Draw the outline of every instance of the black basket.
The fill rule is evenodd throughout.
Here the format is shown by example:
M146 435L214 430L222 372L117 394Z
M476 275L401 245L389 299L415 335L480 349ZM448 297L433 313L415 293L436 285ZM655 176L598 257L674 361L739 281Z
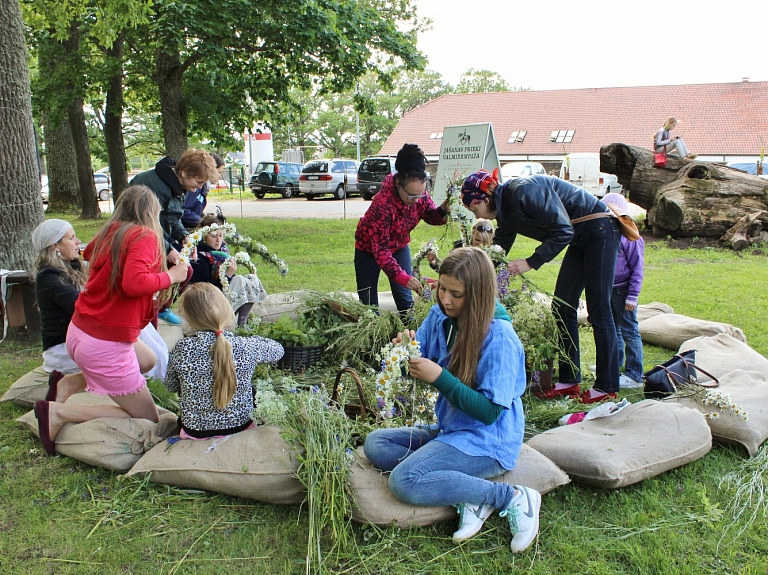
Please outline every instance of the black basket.
M284 347L285 352L283 356L277 363L278 368L283 369L289 369L295 373L304 371L313 365L321 361L323 353L323 346L314 346L310 347Z

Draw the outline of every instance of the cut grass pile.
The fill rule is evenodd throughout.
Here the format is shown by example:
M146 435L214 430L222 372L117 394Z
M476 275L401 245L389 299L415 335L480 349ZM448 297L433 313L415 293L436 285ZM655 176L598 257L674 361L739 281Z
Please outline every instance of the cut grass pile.
M341 574L438 574L495 575L499 573L566 574L678 574L725 573L753 575L768 573L768 535L762 503L768 478L764 451L747 467L740 451L716 446L704 459L616 492L568 484L543 499L540 539L520 556L511 555L506 521L492 517L478 536L458 547L450 542L455 522L406 531L351 526L353 541L347 552L326 556L323 572ZM25 411L11 404L0 404L0 573L55 574L153 573L204 574L233 573L304 574L309 516L304 508L274 506L213 494L178 489L124 478L61 456L46 457L38 441L12 421ZM703 319L731 323L744 329L751 347L768 356L766 272L768 258L711 249L672 250L661 241L646 246L646 279L640 302L660 301L673 306L677 312ZM262 243L287 262L291 272L284 278L272 267L256 261L261 279L270 293L302 288L354 291L353 239L355 220L232 220L242 233ZM40 364L39 340L16 332L0 345L0 393L21 375ZM552 291L559 266L556 261L529 275L541 288ZM442 230L421 224L414 233L413 251L430 238L441 240ZM671 351L645 345L645 369L673 355ZM594 345L587 329L582 335L583 367L594 364ZM519 239L510 256L525 257L535 248L535 242ZM81 240L92 239L98 225L73 222ZM449 238L441 241L441 255L448 252ZM642 395L635 391L627 396L636 402ZM390 290L382 274L381 291Z

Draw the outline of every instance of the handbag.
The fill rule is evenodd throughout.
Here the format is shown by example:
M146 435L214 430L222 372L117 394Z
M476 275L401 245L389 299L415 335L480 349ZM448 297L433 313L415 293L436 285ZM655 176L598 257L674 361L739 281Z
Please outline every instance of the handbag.
M715 388L719 386L718 379L695 364L695 358L696 350L689 350L676 355L662 364L657 365L643 375L645 397L649 399L660 399L677 392L687 385L693 385L710 388ZM711 382L700 383L697 378L696 370L711 378Z
M665 167L667 162L667 155L665 151L660 153L654 153L654 163L655 167L660 168Z

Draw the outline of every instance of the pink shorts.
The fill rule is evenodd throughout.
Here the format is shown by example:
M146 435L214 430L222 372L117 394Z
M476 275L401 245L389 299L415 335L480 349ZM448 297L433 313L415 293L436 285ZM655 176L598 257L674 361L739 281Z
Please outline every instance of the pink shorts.
M68 352L82 372L86 381L86 391L99 395L119 396L133 394L142 390L146 385L146 381L141 373L133 343L107 341L94 338L86 333L70 322L67 334L66 343Z

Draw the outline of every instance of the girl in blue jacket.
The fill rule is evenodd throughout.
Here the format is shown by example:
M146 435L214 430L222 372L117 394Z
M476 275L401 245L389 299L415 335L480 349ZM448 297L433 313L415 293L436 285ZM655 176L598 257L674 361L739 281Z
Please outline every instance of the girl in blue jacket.
M376 468L390 472L389 487L398 498L409 504L425 506L457 505L460 517L459 527L453 537L455 542L466 540L476 534L495 509L507 518L512 532L511 550L518 553L528 547L537 535L541 495L531 488L493 482L489 479L515 467L523 439L524 419L521 396L526 386L523 348L504 309L496 300L496 277L492 261L481 249L469 247L456 249L446 257L439 269L438 301L418 330L408 335L421 343L422 357L410 361L410 375L433 385L439 392L435 411L438 422L437 426L375 430L366 438L364 449L367 457ZM405 335L400 333L394 342L399 344Z

